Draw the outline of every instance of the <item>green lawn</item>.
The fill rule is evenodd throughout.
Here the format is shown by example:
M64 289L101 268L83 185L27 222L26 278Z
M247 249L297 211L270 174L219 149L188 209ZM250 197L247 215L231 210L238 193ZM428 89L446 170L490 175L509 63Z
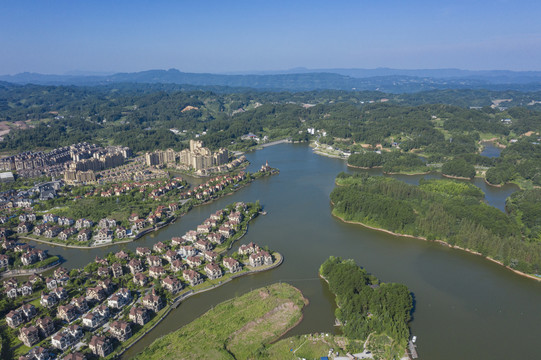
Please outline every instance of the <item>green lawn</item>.
M258 358L265 353L264 345L274 340L294 325L302 317L302 309L306 301L299 290L287 284L275 284L251 292L220 304L196 320L177 331L157 340L140 355L137 359L239 359Z

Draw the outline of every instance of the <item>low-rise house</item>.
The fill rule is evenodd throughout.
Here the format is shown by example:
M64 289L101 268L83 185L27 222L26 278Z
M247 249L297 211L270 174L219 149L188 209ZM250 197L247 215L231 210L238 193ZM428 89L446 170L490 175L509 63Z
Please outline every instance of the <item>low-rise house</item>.
M68 322L72 321L77 317L78 313L76 309L73 305L69 304L67 305L62 305L58 307L58 311L57 315L58 317L59 318Z
M84 334L83 331L82 327L78 326L80 325L72 324L74 325L69 325L66 329L70 336L77 341L82 338Z
M124 227L120 226L118 227L117 227L115 231L115 235L118 239L122 239L126 237L127 237L127 231Z
M101 305L94 309L94 311L102 317L106 319L110 316L110 310L108 306L104 304Z
M149 276L155 279L157 279L166 274L166 273L165 269L161 266L151 266L149 269Z
M110 308L114 308L119 309L123 307L129 303L132 299L131 292L126 288L121 288L110 297L108 301L108 305Z
M28 282L27 282L22 285L22 286L18 288L18 292L23 296L27 296L32 294L33 292L32 285Z
M156 313L163 308L164 304L160 296L156 294L156 292L152 288L152 292L148 294L143 297L142 302L143 305L146 309L151 310Z
M25 304L19 308L20 312L24 315L24 318L28 321L35 317L37 315L37 311L34 305L32 304Z
M73 341L71 337L67 331L59 331L59 332L52 336L51 341L52 346L57 349L64 351L73 344Z
M0 268L7 268L9 264L10 257L9 256L4 254L0 254Z
M241 267L239 261L236 260L230 257L226 258L224 258L222 263L225 268L231 273L235 273L239 271L241 271Z
M268 252L264 251L259 251L261 252L255 253L250 255L249 260L250 266L255 267L266 265L271 265L273 262L272 257Z
M26 346L31 347L35 344L39 342L39 330L34 326L30 326L28 327L20 329L19 338Z
M144 257L142 256L147 256L151 254L151 250L149 248L143 247L137 247L136 250L136 255L139 256Z
M47 289L52 290L57 288L58 286L57 282L55 278L46 278L46 283Z
M190 230L181 238L185 240L185 241L192 242L198 241L197 240L198 233L196 231L192 230Z
M32 226L31 224L26 222L23 222L19 224L17 228L17 233L21 234L22 233L27 233L31 231Z
M115 219L103 218L98 223L98 227L103 228L115 228L117 224Z
M144 271L143 263L138 259L133 259L129 261L128 266L130 270L131 274L136 274Z
M58 219L58 224L61 226L71 226L75 224L75 221L73 219L65 217L61 217L59 218Z
M36 321L36 326L39 330L42 336L45 338L49 336L54 333L55 329L54 323L52 319L49 317L42 317Z
M5 289L6 296L11 299L13 299L17 298L18 294L17 288L12 286L7 286Z
M68 298L68 294L66 290L62 287L57 287L57 288L52 290L51 293L55 295L59 301L62 301Z
M27 252L26 252L21 255L21 260L23 264L23 265L27 266L39 261L45 260L48 257L47 252L39 249L33 249Z
M84 315L82 320L83 326L88 327L86 328L94 329L101 325L101 324L105 322L105 319L95 312L94 312Z
M189 269L190 270L184 270L183 273L183 277L186 281L190 283L191 286L195 286L203 282L201 275L197 272L193 270Z
M77 309L79 313L86 313L84 312L88 311L89 307L87 302L85 296L81 296L79 297L75 297L71 300L71 304Z
M179 257L179 254L175 251L171 250L167 250L163 257L170 263L175 260Z
M101 277L109 277L110 275L110 271L109 267L99 267L97 271L98 276Z
M209 263L211 264L207 264L204 268L207 275L209 279L213 280L218 278L222 277L223 273L219 265L218 265L214 263Z
M147 309L146 308L136 307L132 307L130 310L129 315L129 319L135 323L140 325L142 326L146 324L150 319L150 316Z
M179 237L172 237L171 242L172 246L179 246L183 244L185 240L183 238Z
M213 246L212 245L209 241L201 239L197 241L196 241L194 245L195 248L202 252L205 251L211 250Z
M87 360L87 358L83 353L77 352L73 352L63 357L62 360Z
M58 226L54 226L47 228L44 233L44 236L48 238L53 238L57 236L62 230L62 228Z
M28 358L26 359L37 360L51 360L55 358L55 355L48 349L44 348L40 346L38 346L31 349L26 356Z
M97 287L91 287L87 288L86 293L86 297L91 300L103 301L106 298L107 294L104 288L100 286L95 286Z
M90 228L93 226L93 222L91 220L82 218L80 219L78 219L75 223L75 227L78 231L79 230L83 228Z
M115 257L120 260L128 260L130 259L130 255L123 250L122 250L115 253Z
M171 276L168 276L162 280L162 285L165 289L174 294L181 290L183 286L182 285L181 281L178 280L178 279Z
M112 271L114 279L122 276L123 274L123 269L121 264L119 263L113 263L111 266Z
M226 238L227 238L231 237L234 233L234 230L228 227L224 226L220 226L218 232Z
M92 231L89 229L82 229L77 236L77 240L81 242L90 240L92 236Z
M114 288L114 286L113 282L109 279L102 279L97 282L97 285L103 287L107 294L111 294Z
M213 251L204 251L204 257L206 261L211 262L215 262L218 260L219 256L219 254Z
M49 227L48 225L44 224L40 224L36 226L35 226L33 230L33 234L39 236L43 235L45 232Z
M110 230L106 228L100 228L98 232L95 237L94 236L96 242L111 242L113 239L113 232Z
M179 251L180 255L186 258L190 256L193 256L197 254L197 249L196 249L192 246L181 246L181 247Z
M162 264L162 260L160 257L153 255L151 255L147 257L147 261L148 265L152 267L155 266L161 266Z
M207 237L208 241L212 242L210 243L218 244L218 245L223 243L224 241L224 237L222 234L218 233L209 233Z
M53 214L48 213L43 216L43 220L46 224L47 223L51 222L56 223L59 217Z
M113 348L112 344L108 338L100 336L93 336L90 341L89 343L89 347L93 354L100 357L105 357L109 355L113 350Z
M223 214L223 210L219 210L214 213L210 215L210 218L214 220L220 221L222 218Z
M68 228L61 231L58 236L61 240L65 241L71 236L76 234L77 232L78 231L74 228Z
M248 243L250 244L241 245L239 248L238 253L241 255L247 255L259 252L259 246L255 244L252 242Z
M51 308L57 304L58 303L58 299L54 294L50 294L42 293L40 301L40 305L47 308Z
M116 338L118 341L123 342L130 338L132 335L131 327L129 323L124 321L119 320L111 323L109 330L109 334L110 333L112 337Z
M6 316L6 322L9 327L14 328L15 328L22 324L24 320L23 317L22 311L18 310L11 310Z
M200 234L208 234L210 232L211 228L211 226L209 225L202 224L197 226L197 233Z
M202 263L202 262L201 258L194 256L188 256L186 260L187 264L192 268L200 266Z
M158 243L154 244L153 249L156 252L161 253L167 250L168 248L168 246L162 242L156 242Z
M148 279L146 275L142 273L138 273L134 275L133 280L133 281L135 285L143 287L144 286L148 283Z
M188 267L186 263L183 262L179 259L175 260L171 263L171 269L173 272L177 272L185 269Z

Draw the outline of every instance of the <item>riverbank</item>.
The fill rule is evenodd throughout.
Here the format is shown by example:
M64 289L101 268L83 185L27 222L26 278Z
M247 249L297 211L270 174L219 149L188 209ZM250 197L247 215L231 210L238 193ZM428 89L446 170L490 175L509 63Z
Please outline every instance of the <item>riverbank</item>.
M158 325L162 321L168 316L170 312L178 307L181 302L195 295L210 291L224 285L237 278L259 272L271 270L281 265L283 261L283 257L279 252L274 252L273 255L275 259L274 263L270 265L255 269L242 272L238 274L233 274L225 280L221 280L217 283L205 288L201 288L195 291L190 290L179 295L168 304L166 310L158 320L153 324L151 328L147 329L144 333L140 335L127 346L118 352L117 356L121 356Z
M465 251L472 254L480 256L488 260L500 265L513 272L521 276L536 280L537 281L541 281L541 277L538 277L534 275L525 273L512 268L504 264L500 261L493 259L473 250L450 244L442 240L429 240L425 237L406 234L398 233L382 228L370 226L361 222L353 221L346 220L341 217L337 215L332 211L332 216L336 217L341 221L345 223L359 225L369 229L379 231L395 236L412 238L421 240L426 241L433 241L454 249Z
M60 259L45 267L32 269L16 269L4 271L0 273L0 278L12 277L25 276L42 273L50 270L60 265L61 264L61 260Z

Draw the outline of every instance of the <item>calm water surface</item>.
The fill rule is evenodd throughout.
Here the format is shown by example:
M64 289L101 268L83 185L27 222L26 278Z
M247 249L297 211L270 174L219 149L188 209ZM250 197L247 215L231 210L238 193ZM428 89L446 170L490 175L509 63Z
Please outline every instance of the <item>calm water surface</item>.
M269 215L255 218L241 244L253 241L281 252L285 257L284 263L276 270L237 279L213 291L194 296L181 304L153 331L131 349L124 357L129 358L145 348L155 339L177 329L193 320L217 304L258 287L280 281L289 283L299 288L310 302L305 311L304 320L288 334L300 334L314 332L334 332L334 299L317 275L320 264L330 255L352 259L385 282L400 282L406 284L415 296L414 320L411 324L412 331L418 338L418 349L422 359L538 359L541 352L541 342L537 341L541 328L541 284L519 276L480 257L425 241L393 236L354 225L343 223L330 215L329 193L333 190L335 175L341 171L348 171L344 161L314 155L308 146L285 144L247 154L252 164L249 170L254 171L267 160L281 171L280 175L257 180L249 186L212 204L196 208L173 225L130 244L95 250L73 250L51 247L50 253L58 253L68 260L64 265L69 268L85 265L96 256L121 249L134 249L138 246L150 246L158 241L181 235L203 221L210 213L235 201L249 202L259 200ZM517 187L490 188L481 180L474 180L475 184L485 190L487 202L502 209L506 199ZM417 183L422 176L396 176L410 183Z

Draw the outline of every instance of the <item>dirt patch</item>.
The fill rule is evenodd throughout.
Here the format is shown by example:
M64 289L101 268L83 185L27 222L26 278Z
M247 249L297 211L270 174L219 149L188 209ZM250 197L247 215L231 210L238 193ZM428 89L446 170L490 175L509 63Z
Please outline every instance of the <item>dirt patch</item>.
M259 296L263 299L266 299L269 295L269 293L267 289L263 289L259 292Z
M229 351L236 353L236 347L245 347L249 344L258 341L263 338L270 339L281 335L287 329L293 316L294 318L296 313L300 312L299 306L292 302L288 301L276 307L257 319L248 323L240 329L231 334L227 342Z

